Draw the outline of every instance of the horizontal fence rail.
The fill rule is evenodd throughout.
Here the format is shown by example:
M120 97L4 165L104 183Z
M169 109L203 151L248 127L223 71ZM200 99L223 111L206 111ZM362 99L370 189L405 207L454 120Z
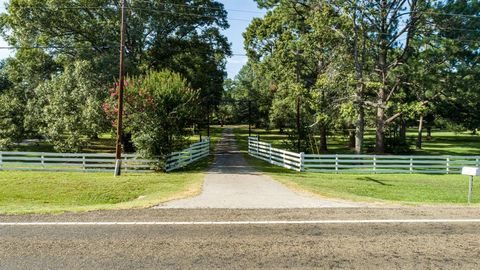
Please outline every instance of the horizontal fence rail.
M0 171L47 171L70 172L114 172L116 160L114 153L60 153L38 152L0 152ZM193 144L188 148L179 152L175 152L167 156L165 163L165 171L171 171L183 167L209 154L209 139ZM144 159L134 154L122 154L122 171L128 173L138 173L153 172L158 168L159 160L149 159Z
M165 164L165 169L167 172L187 166L187 165L207 156L210 154L210 142L209 138L208 138L198 142L190 145L190 147L185 149L178 152L174 152L167 156Z
M35 171L50 171L73 172L112 172L115 168L115 154L103 153L58 153L36 152L0 152L0 170ZM154 164L159 161L143 159L134 154L122 154L122 168L124 172L152 172L154 169Z
M249 155L266 161L272 164L299 171L337 173L346 172L369 173L420 173L457 174L461 173L461 168L465 166L480 166L480 156L421 156L411 155L407 156L401 155L342 155L338 154L330 155L323 155L296 153L274 148L269 143L261 142L255 137L248 137L248 149Z

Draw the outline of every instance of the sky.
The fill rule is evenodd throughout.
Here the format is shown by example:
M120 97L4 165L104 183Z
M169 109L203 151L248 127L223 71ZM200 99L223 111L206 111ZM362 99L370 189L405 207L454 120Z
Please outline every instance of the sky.
M235 55L228 59L227 60L227 72L229 78L233 78L247 61L247 59L243 45L243 38L242 34L250 23L251 20L255 17L262 17L266 11L258 9L254 0L220 0L224 5L228 13L230 28L224 31L223 31L231 44L233 54L241 54L239 55Z
M227 59L227 72L229 78L233 78L247 61L243 47L243 39L242 34L251 21L254 17L262 17L266 12L258 9L254 0L218 0L223 3L228 13L228 17L230 28L224 31L223 32L231 44L232 51L235 55ZM0 59L7 58L11 52L10 50L0 49ZM6 0L0 0L0 12L4 12ZM0 38L0 47L8 46L4 40Z
M11 51L6 49L0 49L0 59L4 59L8 57ZM0 0L0 11L2 14L5 10L5 3L8 1L4 0ZM4 47L9 45L1 38L0 39L0 47Z

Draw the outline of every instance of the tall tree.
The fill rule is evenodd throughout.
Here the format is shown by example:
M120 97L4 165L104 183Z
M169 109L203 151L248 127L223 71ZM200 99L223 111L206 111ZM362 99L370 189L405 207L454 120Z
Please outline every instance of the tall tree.
M0 23L3 38L12 46L19 48L15 56L7 65L11 77L19 96L25 96L22 102L35 97L34 89L44 80L48 80L53 74L62 73L71 62L87 60L97 74L99 86L111 85L118 72L118 47L120 7L118 3L107 0L80 1L76 0L55 0L46 2L41 0L10 0L4 13L0 15ZM150 70L167 68L180 73L189 80L193 87L200 90L199 106L203 109L195 118L204 118L209 107L219 102L222 92L222 87L225 76L225 57L230 54L230 47L225 37L219 31L228 27L227 14L222 4L213 0L166 1L146 0L133 0L128 2L127 10L126 49L126 61L127 73L132 76L146 73Z
M334 6L327 1L305 1L282 0L278 1L257 1L260 6L270 9L264 19L255 19L245 33L245 46L251 59L256 63L256 67L265 73L269 73L272 80L279 87L276 95L273 108L282 108L294 111L286 115L295 116L298 120L289 120L290 124L294 124L298 139L297 148L308 139L307 130L320 132L320 148L323 153L327 150L326 136L334 110L329 107L343 96L347 87L335 83L343 70L351 63L346 55L346 49L342 42L345 38L344 31L349 24L347 18L342 16ZM289 106L284 102L291 102Z

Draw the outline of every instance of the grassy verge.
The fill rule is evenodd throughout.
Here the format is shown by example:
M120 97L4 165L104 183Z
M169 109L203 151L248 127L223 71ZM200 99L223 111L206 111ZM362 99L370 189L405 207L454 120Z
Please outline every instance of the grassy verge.
M306 191L322 196L357 201L365 201L369 202L378 201L412 204L465 204L467 199L468 181L468 177L460 175L439 175L417 174L349 174L301 173L274 166L264 161L249 157L245 154L248 162L257 169L264 172L280 182L294 189ZM246 153L247 148L246 137L244 133L236 131L236 138L241 150ZM473 203L480 203L480 181L477 180L474 184L474 194Z
M116 209L142 208L154 206L166 201L192 196L200 193L204 178L204 171L212 162L213 156L208 157L186 167L170 173L134 174L127 173L117 178L113 177L113 173L80 173L58 172L32 172L0 171L0 214L53 213ZM222 128L214 126L211 130L212 149L221 137Z
M70 211L85 211L107 209L124 209L149 207L172 199L185 197L194 195L200 192L204 174L200 172L191 172L148 174L127 174L115 179L111 173L62 173L40 172L0 172L0 214L52 213Z

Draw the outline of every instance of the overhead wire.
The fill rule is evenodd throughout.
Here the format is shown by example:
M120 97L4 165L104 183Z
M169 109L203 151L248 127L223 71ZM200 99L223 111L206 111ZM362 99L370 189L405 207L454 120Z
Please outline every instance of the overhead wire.
M242 10L218 8L213 7L188 5L186 4L162 2L153 2L145 0L134 0L134 2L152 3L154 5L175 6L199 9L226 11L231 11L260 14L264 12L256 11ZM179 12L164 10L149 9L130 6L127 9L139 11L152 11L161 14L175 14L198 17L201 18L218 18L217 16L200 14L188 12ZM42 6L39 5L35 6L25 6L21 8L30 9L43 8L64 9L104 9L109 7L107 6L98 7L100 6ZM416 13L430 14L450 16L455 16L473 18L480 18L480 16L468 14L450 13L427 11L417 11ZM443 30L478 32L480 29L463 28L443 27L434 26L438 29ZM65 49L69 47L53 46L32 46L31 49ZM24 49L27 47L4 46L0 46L0 49ZM250 19L236 18L227 17L228 20L232 20L250 22ZM480 42L475 40L461 39L456 40L467 42ZM109 46L92 46L92 48L109 48ZM246 54L234 54L231 56L246 56ZM403 42L400 39L396 42ZM109 6L113 8L118 6ZM454 40L454 38L448 38Z

